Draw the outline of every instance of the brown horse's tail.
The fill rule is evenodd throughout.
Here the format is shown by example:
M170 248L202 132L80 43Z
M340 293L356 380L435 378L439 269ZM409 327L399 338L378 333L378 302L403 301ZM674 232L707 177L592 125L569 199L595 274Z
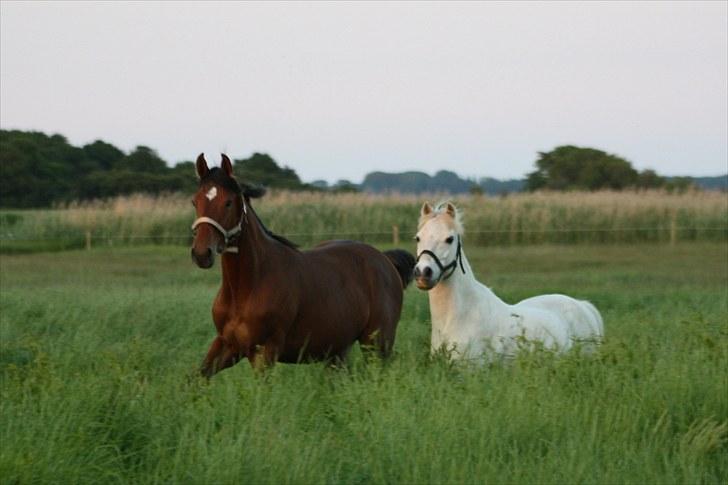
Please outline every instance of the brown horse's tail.
M383 252L393 264L397 270L402 282L403 288L406 288L412 280L414 267L416 263L414 256L410 253L404 250L398 249L385 251Z

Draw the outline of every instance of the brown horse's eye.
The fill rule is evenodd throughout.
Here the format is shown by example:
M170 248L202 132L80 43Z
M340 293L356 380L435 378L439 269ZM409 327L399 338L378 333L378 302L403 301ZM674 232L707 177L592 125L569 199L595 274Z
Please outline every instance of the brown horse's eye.
M452 244L452 243L454 239L454 238L455 237L451 236L447 238L446 241L447 244Z
M227 200L225 204L225 206L228 210L231 206L232 208L232 200Z
M194 208L195 206L196 208L197 204L195 199L192 199L191 202Z

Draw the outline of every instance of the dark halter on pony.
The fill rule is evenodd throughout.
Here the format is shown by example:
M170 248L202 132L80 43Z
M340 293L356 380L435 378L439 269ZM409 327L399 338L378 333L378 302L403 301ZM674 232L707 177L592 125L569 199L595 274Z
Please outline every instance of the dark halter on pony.
M462 249L460 236L458 234L458 242L455 259L447 265L443 265L437 255L433 252L429 250L424 250L419 253L416 260L417 263L423 255L427 254L435 261L441 272L438 282L447 280L453 275L459 263L461 269L464 275L465 273L464 267L462 261ZM450 270L446 276L444 276L446 271Z

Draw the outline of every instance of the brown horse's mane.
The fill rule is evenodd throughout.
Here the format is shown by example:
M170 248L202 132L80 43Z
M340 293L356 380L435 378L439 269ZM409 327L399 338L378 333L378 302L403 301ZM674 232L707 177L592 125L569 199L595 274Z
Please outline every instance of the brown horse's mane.
M261 198L266 192L266 188L259 186L254 186L243 183L239 183L235 178L230 176L223 170L218 167L213 167L208 172L200 181L200 185L211 182L220 186L244 198L249 207L251 198ZM298 245L284 237L273 232L266 227L260 219L255 211L253 210L256 220L266 235L288 247L293 249L298 250Z
M273 232L266 227L260 219L256 212L254 210L250 211L255 215L256 220L264 232L270 237L288 247L297 251L299 246L295 243L284 237ZM248 203L249 199L246 196L246 202Z

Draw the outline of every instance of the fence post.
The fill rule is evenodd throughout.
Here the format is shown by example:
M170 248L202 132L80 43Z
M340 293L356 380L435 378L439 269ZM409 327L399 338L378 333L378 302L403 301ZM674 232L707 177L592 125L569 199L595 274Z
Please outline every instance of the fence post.
M674 211L671 218L670 229L670 244L671 246L675 246L677 237L677 225L676 218L677 220L676 214Z
M85 233L85 248L86 250L90 250L91 248L91 233L88 229Z
M392 233L393 243L394 245L398 245L400 241L399 232L399 228L397 225L393 225L392 228Z

